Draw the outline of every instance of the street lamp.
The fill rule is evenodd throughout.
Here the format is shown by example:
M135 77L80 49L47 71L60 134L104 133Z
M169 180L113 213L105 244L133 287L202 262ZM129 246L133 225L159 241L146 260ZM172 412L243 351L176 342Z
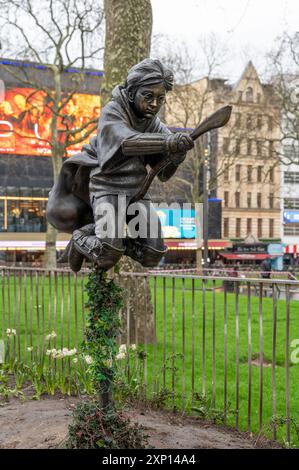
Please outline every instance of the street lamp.
M209 159L208 161L209 153L209 146L204 149L204 153L203 176L203 230L204 252L204 268L206 269L208 266L208 187L207 183L208 173L208 169Z

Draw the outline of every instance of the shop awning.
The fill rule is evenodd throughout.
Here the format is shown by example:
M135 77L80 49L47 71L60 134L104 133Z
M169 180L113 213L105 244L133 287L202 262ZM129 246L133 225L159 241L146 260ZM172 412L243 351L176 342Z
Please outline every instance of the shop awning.
M196 240L193 239L179 240L166 239L165 242L169 250L196 250L197 246L196 244ZM208 249L213 250L222 250L231 246L231 243L227 241L217 240L209 240L208 245ZM202 244L202 248L203 250L203 246Z
M256 253L220 253L221 256L226 259L231 260L262 260L272 258L274 257L270 255L265 253L254 254Z
M45 250L45 241L35 241L37 240L32 241L24 240L5 240L7 241L0 240L0 251L2 250L15 251L13 250L32 251L40 251ZM69 241L61 241L61 240L56 242L56 249L59 250L63 250L66 246L68 242Z

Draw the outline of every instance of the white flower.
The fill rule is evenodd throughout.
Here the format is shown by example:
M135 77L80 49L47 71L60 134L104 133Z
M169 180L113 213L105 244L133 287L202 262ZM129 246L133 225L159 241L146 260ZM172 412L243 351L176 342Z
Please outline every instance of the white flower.
M78 358L74 358L73 361L75 364L78 363Z
M6 331L6 333L8 337L13 336L17 335L16 334L16 331L17 330L8 328Z
M53 356L51 357L56 358L60 351L55 349L54 347L53 349L49 349L46 351L46 355L49 356Z
M93 362L93 360L91 356L89 355L85 355L84 358L86 363L88 364L92 364Z
M29 352L31 352L33 349L33 347L28 347L27 350Z
M57 335L55 331L52 331L51 333L46 336L46 340L50 341L49 340L57 337Z
M125 344L121 344L123 345L120 345L119 349L119 353L121 354L126 353L127 349L126 345Z
M46 351L46 355L49 356L51 356L56 359L64 359L62 358L73 356L77 354L77 349L75 348L69 350L68 348L58 349L58 350L54 348L53 349L49 349Z
M126 354L124 353L118 353L116 356L116 360L120 360L126 358Z
M137 349L136 346L136 344L132 344L130 347L131 350L134 351Z
M76 348L68 350L67 348L63 348L63 351L62 351L64 355L65 356L69 357L75 355L77 353L77 349Z

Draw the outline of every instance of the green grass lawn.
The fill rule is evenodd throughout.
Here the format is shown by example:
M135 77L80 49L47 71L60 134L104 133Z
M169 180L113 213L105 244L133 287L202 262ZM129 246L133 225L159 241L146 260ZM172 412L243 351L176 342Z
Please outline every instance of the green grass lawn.
M186 280L184 292L181 278L175 280L174 299L171 287L172 280L168 280L163 287L163 280L158 278L156 288L156 320L157 342L156 350L150 343L147 347L148 355L147 372L149 387L155 390L155 382L173 391L175 396L174 403L178 408L184 408L189 411L194 407L201 409L202 404L194 399L194 395L205 393L214 410L224 410L226 401L227 423L233 426L238 423L239 429L248 430L248 300L245 294L240 294L237 303L235 293L227 293L226 326L226 356L227 382L225 386L225 372L224 295L216 283L206 283L206 289L203 294L201 280L194 281L195 293L192 297L191 280ZM272 369L271 365L272 357L273 319L274 310L272 298L268 298L251 295L250 306L251 313L252 359L253 363L251 369L252 378L251 395L250 430L256 433L260 431L260 414L263 422L263 430L267 432L268 424L273 414ZM277 409L276 416L286 417L286 300L277 300L276 364L275 371ZM299 376L299 365L290 363L289 375L290 385L290 416L298 420L299 400L298 382ZM299 303L293 300L290 304L290 342L299 337ZM260 310L262 314L262 327L264 366L259 367L260 343ZM213 388L213 301L215 305L214 313L215 343L215 383ZM261 373L263 382L262 393L263 400L260 408L259 396ZM284 427L278 430L279 439L284 439L286 435ZM298 443L293 425L291 430L293 441ZM236 330L237 326L239 330L238 351L236 340ZM239 376L239 388L237 392L237 372ZM175 375L171 365L175 364ZM237 322L236 314L237 308L239 313ZM192 340L192 330L195 336ZM238 399L238 413L236 413Z
M166 387L175 397L169 399L168 405L190 412L193 406L204 412L203 402L195 399L205 393L213 409L224 411L226 386L227 424L234 426L238 417L239 430L248 430L248 305L247 296L240 293L237 303L235 293L227 293L226 332L225 337L224 295L219 282L206 282L204 292L201 280L194 280L194 295L192 295L192 279L187 279L184 285L182 279L176 279L173 292L171 278L164 283L158 276L156 283L151 278L152 303L156 297L155 314L157 346L149 343L144 346L147 352L145 367L149 396L154 389ZM11 358L15 354L28 363L39 353L49 348L79 347L83 336L84 326L83 298L82 294L83 278L64 275L63 281L60 277L52 279L50 290L49 278L40 275L38 290L35 277L27 276L26 290L18 277L2 280L2 301L0 305L1 333L6 338L6 328L14 328L18 333L9 340ZM252 294L250 303L252 338L252 374L251 407L251 431L257 433L259 429L259 416L262 412L264 430L267 431L267 424L273 415L272 358L273 314L273 299L262 297L261 304L259 297ZM286 416L286 300L277 300L277 313L276 368L275 368L277 416ZM298 419L299 401L299 365L290 364L290 417ZM290 341L299 338L299 301L290 301ZM261 369L258 362L260 350L260 310L262 310L264 364L262 368L263 388L262 411L259 404ZM215 333L215 382L213 387L213 326ZM45 340L47 334L54 330L58 336L49 342ZM278 438L285 439L285 427L278 429ZM225 340L226 352L227 384L225 384ZM239 330L239 342L237 351L236 336L237 326ZM293 426L292 441L298 444ZM239 375L239 388L237 393L237 371ZM134 365L131 361L131 374L134 374ZM234 413L238 400L238 415ZM237 306L239 312L237 325L236 320ZM34 347L33 351L28 351L28 347ZM71 294L67 295L69 285Z

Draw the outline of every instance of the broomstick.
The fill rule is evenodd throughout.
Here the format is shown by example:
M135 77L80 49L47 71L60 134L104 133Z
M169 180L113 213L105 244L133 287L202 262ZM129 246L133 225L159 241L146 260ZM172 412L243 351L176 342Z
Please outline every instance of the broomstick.
M232 106L226 106L221 108L208 117L195 129L191 132L190 137L195 140L205 133L209 131L226 125L230 118L232 109ZM130 203L136 202L144 197L150 186L154 178L170 163L171 163L171 159L168 157L157 164L148 174L144 181L142 186L138 192L134 195L130 201Z

